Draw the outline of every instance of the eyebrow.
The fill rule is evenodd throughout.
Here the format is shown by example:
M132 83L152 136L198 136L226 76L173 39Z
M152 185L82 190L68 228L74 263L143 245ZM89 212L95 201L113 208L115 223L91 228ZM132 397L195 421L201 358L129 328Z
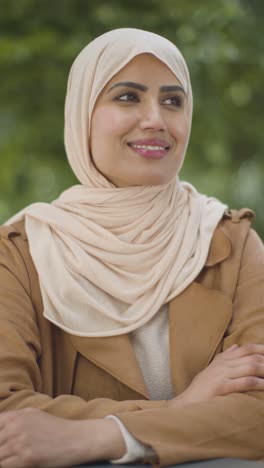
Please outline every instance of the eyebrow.
M128 87L136 89L145 92L148 90L148 87L139 83L137 83L129 81L123 81L125 82L120 82L116 83L112 86L109 88L108 93L112 90L118 87ZM186 94L184 90L181 86L177 85L165 85L160 87L160 92L170 92L181 91L185 96Z

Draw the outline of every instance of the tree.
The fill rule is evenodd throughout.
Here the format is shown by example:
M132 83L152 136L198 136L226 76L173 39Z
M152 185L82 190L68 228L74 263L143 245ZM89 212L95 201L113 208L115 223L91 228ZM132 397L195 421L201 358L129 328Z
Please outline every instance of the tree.
M1 156L0 193L0 220L4 221L12 214L31 202L53 200L63 189L76 182L68 166L63 145L63 109L68 71L75 56L92 38L110 29L121 27L136 27L151 30L167 37L178 45L186 58L191 74L194 96L193 130L186 161L181 177L190 181L202 192L216 196L234 207L248 206L256 210L258 215L257 230L264 235L264 212L261 207L264 196L264 170L262 126L263 116L263 75L264 61L262 41L264 8L262 0L222 0L218 2L189 0L132 0L63 0L55 0L51 2L44 0L2 0L0 24L0 61L1 77L0 100L0 152Z

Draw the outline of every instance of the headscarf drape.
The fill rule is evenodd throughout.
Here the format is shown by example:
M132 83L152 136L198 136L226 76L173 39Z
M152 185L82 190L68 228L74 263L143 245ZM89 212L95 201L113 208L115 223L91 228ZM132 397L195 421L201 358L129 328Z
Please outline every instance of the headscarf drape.
M35 203L13 217L8 223L24 219L31 255L38 273L43 302L45 317L59 327L72 334L86 337L112 336L130 332L145 324L159 311L160 307L182 292L192 282L202 269L205 263L214 231L226 207L216 200L200 194L189 184L180 182L177 176L169 183L161 186L138 186L117 188L94 167L89 150L89 131L94 107L98 96L108 81L134 57L142 53L150 53L165 63L180 81L187 95L186 108L191 128L192 108L192 90L188 71L185 61L177 47L166 39L150 32L125 28L109 32L92 41L77 57L70 71L65 108L65 146L69 163L81 184L64 191L58 199L51 203Z

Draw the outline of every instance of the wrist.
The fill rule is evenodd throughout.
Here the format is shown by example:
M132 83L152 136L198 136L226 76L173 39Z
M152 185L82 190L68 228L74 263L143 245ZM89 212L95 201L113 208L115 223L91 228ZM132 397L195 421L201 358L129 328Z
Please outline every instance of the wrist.
M104 427L105 433L104 448L106 452L106 460L116 460L123 457L127 451L125 442L121 431L117 423L114 419L104 419Z
M108 460L121 458L126 452L126 446L121 432L116 422L110 419L92 419L94 420L77 421L78 427L76 432L78 435L78 439L77 443L79 446L78 450L82 452L82 457L84 461Z
M170 408L176 408L181 407L186 404L188 404L188 401L186 397L185 392L182 392L184 393L178 395L172 399L167 401L167 407Z

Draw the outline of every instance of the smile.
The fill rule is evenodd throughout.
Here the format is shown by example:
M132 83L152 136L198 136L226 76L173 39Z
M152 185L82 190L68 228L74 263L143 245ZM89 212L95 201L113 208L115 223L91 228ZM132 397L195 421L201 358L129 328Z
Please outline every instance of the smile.
M154 150L156 151L160 150L169 149L169 147L158 146L150 145L142 145L134 144L130 144L128 145L134 148L150 150Z
M128 144L129 148L140 156L146 159L161 159L165 157L168 153L170 149L170 144L169 146L168 142L162 140L158 141L152 140L153 141L148 140L148 141L144 140L146 141L130 142Z

